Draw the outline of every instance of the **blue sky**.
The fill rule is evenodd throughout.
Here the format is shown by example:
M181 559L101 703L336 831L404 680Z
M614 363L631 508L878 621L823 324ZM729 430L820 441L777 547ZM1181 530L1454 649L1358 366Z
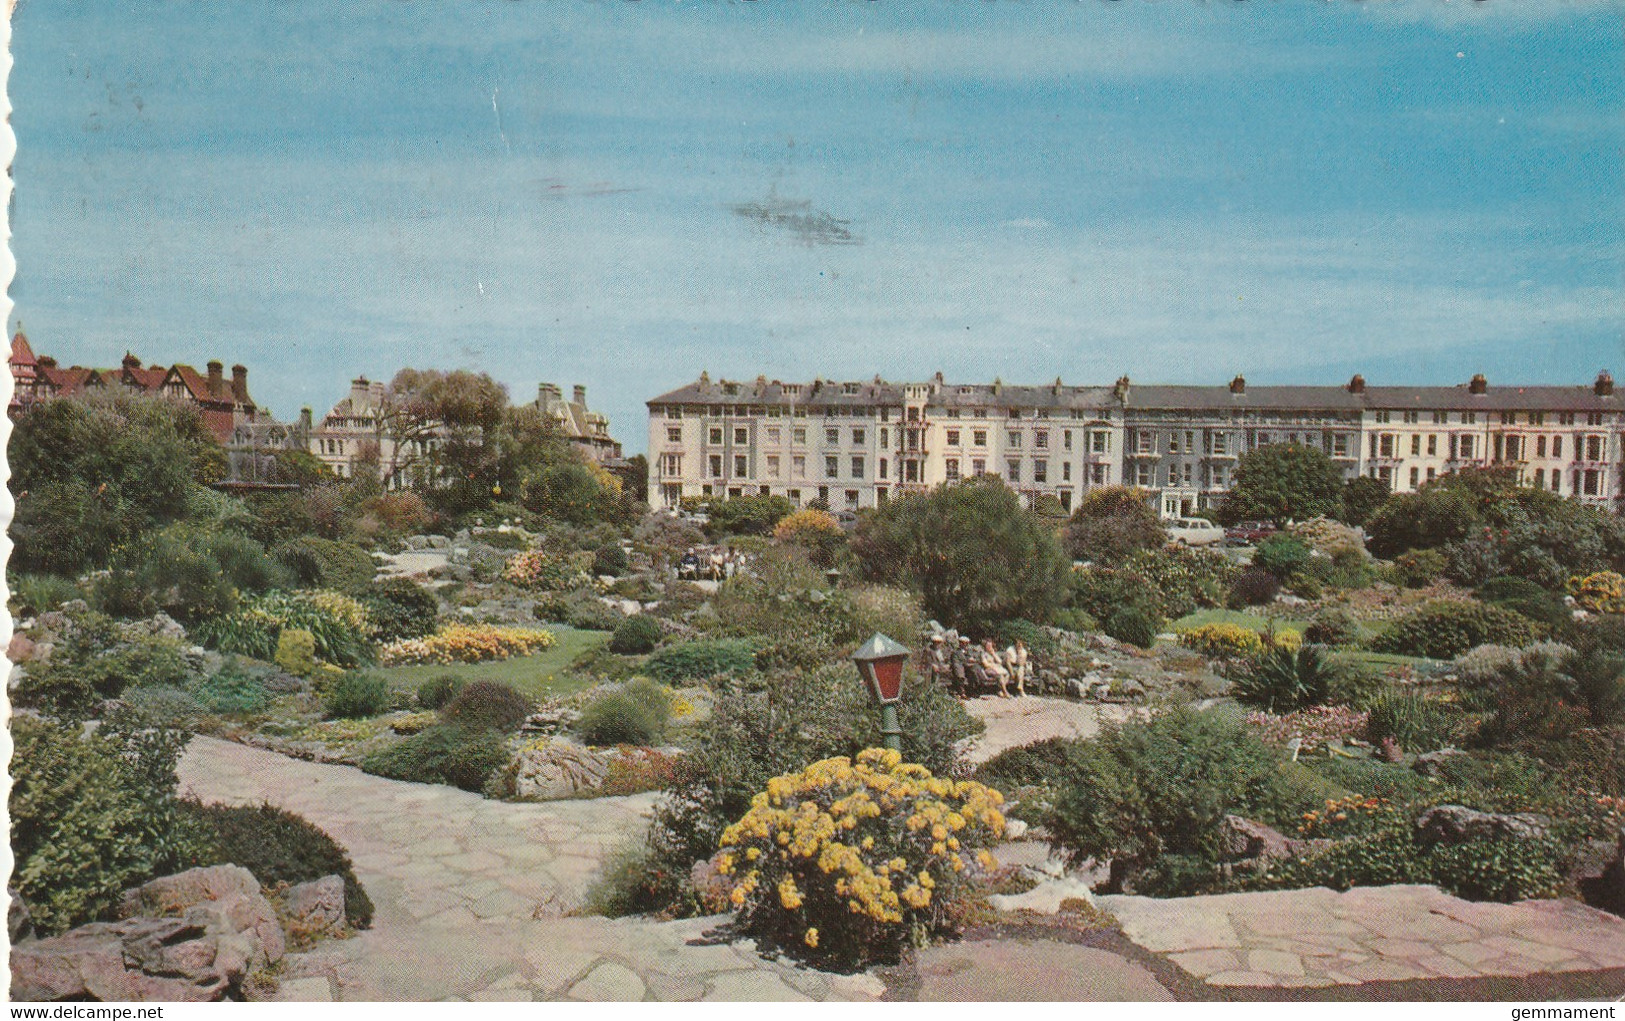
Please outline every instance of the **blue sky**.
M205 4L24 0L14 17L15 307L37 349L67 363L114 364L127 348L150 361L245 362L255 396L282 417L332 405L355 373L387 378L404 365L483 368L528 400L541 380L585 385L631 453L644 448L644 401L709 369L713 377L949 378L1106 383L1124 373L1149 382L1340 382L1359 370L1373 382L1588 382L1602 366L1625 372L1625 11L1615 0L1063 0L1022 2L543 0L450 4L343 3Z

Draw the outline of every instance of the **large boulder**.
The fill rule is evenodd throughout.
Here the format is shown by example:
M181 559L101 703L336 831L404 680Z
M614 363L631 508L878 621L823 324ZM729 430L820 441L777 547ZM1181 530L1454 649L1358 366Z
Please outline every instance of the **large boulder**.
M307 940L337 934L345 927L345 888L343 878L335 874L289 887L284 895L284 907L290 935L297 939Z
M20 943L12 948L12 997L21 1000L181 1001L186 1002L217 1000L239 993L246 975L281 960L286 948L275 913L252 874L237 865L193 869L153 881L125 894L117 922L93 923L49 939Z
M1458 805L1439 805L1424 811L1415 821L1417 836L1425 844L1441 843L1451 845L1492 838L1537 839L1546 836L1550 819L1530 813L1508 814L1481 812Z
M1221 821L1219 831L1220 846L1226 857L1234 861L1247 861L1266 863L1304 856L1325 849L1332 842L1325 840L1307 840L1288 837L1266 824L1228 813Z
M550 800L573 797L600 787L609 773L609 764L606 758L584 747L560 742L548 743L522 749L503 771L507 787L515 798L530 800Z

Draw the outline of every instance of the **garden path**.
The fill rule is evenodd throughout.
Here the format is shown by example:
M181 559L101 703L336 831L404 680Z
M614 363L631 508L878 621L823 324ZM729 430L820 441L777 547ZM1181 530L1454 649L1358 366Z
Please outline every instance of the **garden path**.
M1322 888L1161 899L1133 896L1101 896L1097 903L1117 917L1126 936L1141 947L1163 955L1209 985L1226 986L1322 988L1373 981L1420 979L1465 979L1625 968L1625 920L1570 900L1538 900L1507 904L1463 901L1426 885L1357 888L1341 893Z
M1103 721L1123 721L1135 711L1123 706L1093 704L1067 699L1028 695L1020 698L1001 699L996 696L969 700L965 703L968 713L984 722L987 730L970 745L965 757L973 763L985 762L1004 750L1054 737L1085 738L1097 734Z
M345 847L376 908L373 926L350 939L329 941L309 953L290 955L281 975L281 997L301 1000L572 999L877 999L885 990L880 980L869 975L837 976L761 959L749 941L715 945L704 938L723 918L664 923L569 916L613 848L645 826L655 795L532 804L500 803L452 788L382 779L349 767L303 761L238 744L197 736L179 764L181 790L208 802L276 805L309 818Z

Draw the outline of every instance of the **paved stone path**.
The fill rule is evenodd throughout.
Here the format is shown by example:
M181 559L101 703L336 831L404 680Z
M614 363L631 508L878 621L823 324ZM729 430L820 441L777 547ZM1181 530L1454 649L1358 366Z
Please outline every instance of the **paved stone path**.
M1029 695L1018 698L1001 699L996 696L969 700L966 704L967 711L986 725L986 732L969 747L966 758L973 763L985 762L1004 750L1055 737L1090 737L1098 733L1102 721L1122 721L1135 711L1124 706L1092 704L1066 699Z
M295 812L324 829L346 848L376 908L373 927L348 940L328 941L309 953L290 955L282 974L282 998L306 1000L745 999L876 999L885 991L882 983L871 975L837 976L761 959L750 941L714 946L704 935L726 920L716 917L674 923L564 916L578 904L611 850L644 827L655 795L532 804L500 803L449 787L407 783L371 776L349 767L301 761L243 745L197 736L179 765L181 789L209 802L271 803Z
M1217 986L1324 987L1378 980L1512 976L1625 967L1625 920L1567 899L1504 904L1463 901L1429 886L1360 887L1340 894L1325 888L1206 896L1163 900L1132 896L1101 896L1097 904L1117 917L1126 936L1149 951L1161 953L1198 978Z
M1174 998L1147 968L1109 951L1069 943L1022 939L1003 940L933 946L918 952L919 1001L1170 1001Z

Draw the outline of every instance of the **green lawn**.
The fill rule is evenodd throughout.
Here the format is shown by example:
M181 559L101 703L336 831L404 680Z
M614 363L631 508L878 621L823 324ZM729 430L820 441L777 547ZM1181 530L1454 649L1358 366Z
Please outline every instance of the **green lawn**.
M1204 608L1187 615L1173 622L1169 630L1177 632L1212 623L1227 623L1262 632L1271 625L1272 619L1256 613L1218 608ZM1275 630L1291 629L1301 632L1309 623L1308 619L1288 618L1273 618Z
M385 680L395 690L415 691L423 682L445 674L454 674L469 682L486 680L504 683L533 698L539 699L571 693L589 685L589 679L567 673L569 664L584 652L606 644L610 637L610 632L579 630L557 625L548 627L558 640L552 649L536 655L489 662L448 666L436 665L419 665L376 668L368 671Z

